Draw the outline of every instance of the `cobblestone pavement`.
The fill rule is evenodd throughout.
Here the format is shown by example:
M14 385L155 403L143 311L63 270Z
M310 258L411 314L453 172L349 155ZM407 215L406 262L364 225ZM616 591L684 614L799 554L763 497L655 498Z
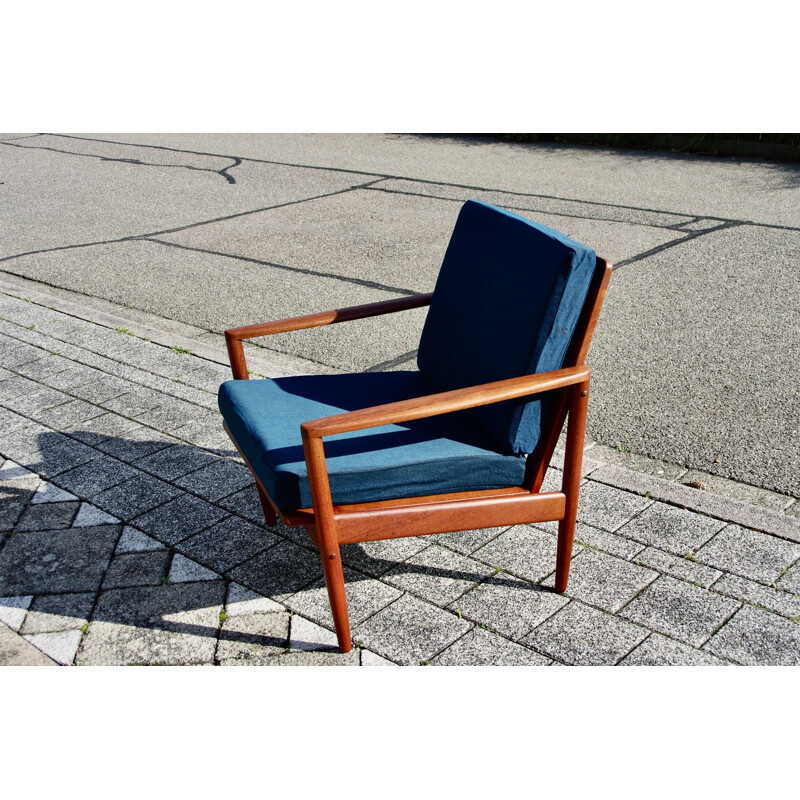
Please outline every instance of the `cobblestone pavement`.
M265 526L251 477L226 438L216 406L216 388L229 374L221 352L206 344L204 359L182 347L168 347L7 293L0 298L0 664L436 665L704 665L800 664L800 524L794 499L743 486L699 489L696 474L588 444L569 592L554 594L555 524L525 525L343 547L353 635L357 645L349 655L337 652L318 555L303 530ZM556 488L561 474L552 469L547 483Z

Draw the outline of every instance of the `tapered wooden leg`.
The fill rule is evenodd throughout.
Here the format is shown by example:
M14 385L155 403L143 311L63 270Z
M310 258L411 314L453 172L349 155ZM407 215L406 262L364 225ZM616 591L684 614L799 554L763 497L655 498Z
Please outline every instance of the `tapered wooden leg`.
M589 384L588 380L584 383L576 385L570 401L562 490L566 497L565 515L559 522L555 587L556 591L560 593L566 591L569 573L577 512L585 431Z
M349 619L342 564L338 546L335 553L322 554L322 564L339 647L342 652L349 652L352 648Z
M273 526L277 524L277 518L274 510L268 499L266 494L257 481L256 486L258 491L267 526Z

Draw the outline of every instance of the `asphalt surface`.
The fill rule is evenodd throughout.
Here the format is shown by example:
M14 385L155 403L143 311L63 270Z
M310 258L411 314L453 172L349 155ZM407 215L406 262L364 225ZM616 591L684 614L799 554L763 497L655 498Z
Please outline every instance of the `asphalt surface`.
M800 394L797 390L797 355L800 351L800 171L799 165L551 145L512 145L477 138L410 135L7 134L0 137L0 270L216 331L235 325L431 290L461 202L470 197L487 200L557 228L591 246L618 265L589 358L594 374L588 433L599 442L788 494L800 496ZM335 369L410 368L425 312L416 312L278 337L264 344Z

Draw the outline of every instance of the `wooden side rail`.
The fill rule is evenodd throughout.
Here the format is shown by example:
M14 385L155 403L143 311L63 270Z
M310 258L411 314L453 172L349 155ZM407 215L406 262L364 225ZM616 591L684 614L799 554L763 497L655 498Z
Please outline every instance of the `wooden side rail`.
M300 330L423 307L431 303L432 294L428 293L357 306L339 309L225 330L226 343L234 379L248 379L248 375L242 340L280 333Z

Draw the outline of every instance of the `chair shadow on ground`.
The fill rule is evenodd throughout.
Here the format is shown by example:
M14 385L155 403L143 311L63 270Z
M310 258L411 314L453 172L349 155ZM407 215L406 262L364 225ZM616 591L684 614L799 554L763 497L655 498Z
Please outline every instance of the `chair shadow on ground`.
M84 643L94 664L117 659L145 663L148 659L147 648L177 648L177 660L191 661L193 652L186 639L207 639L208 662L213 660L216 643L283 652L289 647L288 609L269 606L272 611L286 615L285 631L275 632L243 627L230 612L228 581L292 607L291 597L323 586L321 563L315 547L304 529L265 525L253 479L220 497L218 470L247 469L225 448L209 450L182 443L168 444L157 438L98 437L90 431L73 431L69 437L49 432L38 436L38 458L12 460L51 483L119 520L73 527L80 511L75 501L31 503L36 488L30 482L16 486L9 480L1 488L4 508L17 508L0 527L0 597L33 596L41 629L41 614L89 619ZM420 565L374 553L360 543L343 547L343 556L350 586L376 578L412 575L463 581L466 592L478 583L526 589L532 592L550 592L554 589L520 580L508 574ZM183 558L220 575L192 574ZM191 515L198 509L214 514L208 527ZM103 631L96 621L124 628ZM188 525L189 535L173 532L180 524ZM187 509L182 518L174 516L179 503ZM184 574L175 575L176 559L184 565ZM169 496L159 497L165 485L171 487ZM226 527L215 537L214 527L223 523ZM431 535L425 544L438 542L440 535ZM150 536L149 541L132 532L131 528ZM136 546L121 547L123 537ZM186 491L187 476L195 476Z

